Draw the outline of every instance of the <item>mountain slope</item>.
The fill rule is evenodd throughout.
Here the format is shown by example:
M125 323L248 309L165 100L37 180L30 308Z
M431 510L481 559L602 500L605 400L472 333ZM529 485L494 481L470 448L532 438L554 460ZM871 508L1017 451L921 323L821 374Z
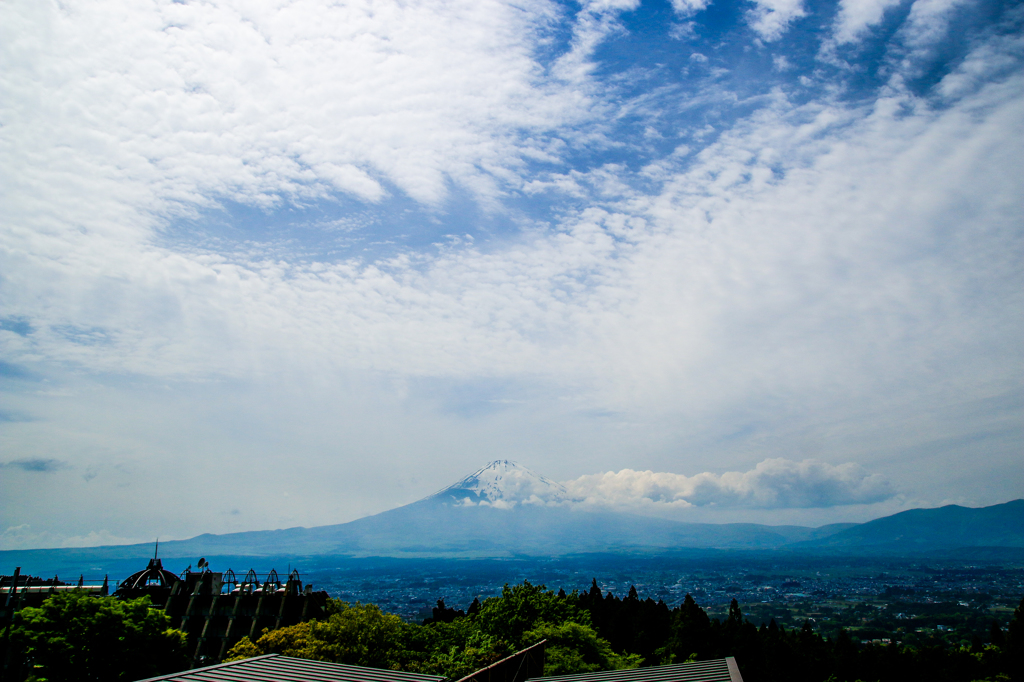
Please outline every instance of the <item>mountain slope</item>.
M614 512L578 512L565 507L534 505L503 506L450 504L432 497L412 504L344 524L319 527L200 536L186 541L161 543L161 551L169 556L185 554L251 554L429 556L495 557L523 555L554 556L574 553L656 551L686 548L770 549L813 537L817 529L797 527L772 527L753 524L690 524Z
M952 505L929 509L913 509L848 528L824 538L797 543L796 547L804 549L864 550L913 552L962 547L1024 547L1024 500L1016 500L979 509Z
M166 545L166 551L193 554L254 554L502 557L519 555L550 556L595 552L660 552L688 548L763 550L776 549L821 552L869 551L914 553L963 546L1024 547L1024 500L978 509L953 506L909 511L862 524L834 524L817 528L747 524L703 524L679 522L612 511L582 511L573 508L571 497L564 487L509 460L500 460L417 502L341 525L204 536Z
M163 557L192 557L216 555L255 556L390 556L475 557L554 556L587 553L661 553L678 549L789 550L816 553L914 553L947 550L958 547L1024 547L1024 500L977 509L956 506L911 510L863 524L834 524L817 528L749 524L710 524L684 523L611 511L585 511L574 509L566 488L508 460L500 460L485 467L449 487L416 502L344 524L218 535L204 534L188 540L160 543ZM147 556L152 550L149 544L84 550L46 550L53 552L83 552L114 557Z
M507 460L500 460L417 502L343 524L317 527L202 535L186 540L160 543L163 556L241 555L260 556L278 555L423 556L506 557L521 555L548 556L596 552L657 552L685 548L770 549L832 533L850 526L844 523L817 529L794 526L773 527L754 524L690 524L611 511L579 511L571 508L571 498L563 486ZM120 557L128 548L109 548ZM150 552L149 545L140 545L138 551Z

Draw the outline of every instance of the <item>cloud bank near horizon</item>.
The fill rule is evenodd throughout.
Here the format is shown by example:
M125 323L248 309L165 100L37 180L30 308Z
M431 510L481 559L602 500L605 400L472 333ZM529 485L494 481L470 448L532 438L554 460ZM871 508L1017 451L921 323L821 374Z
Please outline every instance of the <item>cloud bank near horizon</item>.
M699 507L740 508L766 510L808 509L874 504L891 500L899 494L896 487L882 475L868 472L858 464L851 462L835 465L811 458L799 461L783 458L768 458L747 471L705 472L690 476L673 473L626 469L586 475L556 483L525 469L500 467L483 473L491 478L483 484L478 479L472 488L457 488L460 496L468 489L481 497L467 496L457 499L456 506L489 506L510 510L518 505L561 506L589 510L600 508L646 512L676 513L674 518L685 519L689 510Z
M608 507L624 509L647 509L679 510L695 507L711 506L762 509L823 508L877 503L892 499L897 493L895 487L880 474L869 474L858 464L849 462L837 465L811 459L796 461L780 458L771 458L758 463L753 469L743 472L736 471L717 474L706 472L690 476L663 472L624 470L582 476L562 483L578 505Z

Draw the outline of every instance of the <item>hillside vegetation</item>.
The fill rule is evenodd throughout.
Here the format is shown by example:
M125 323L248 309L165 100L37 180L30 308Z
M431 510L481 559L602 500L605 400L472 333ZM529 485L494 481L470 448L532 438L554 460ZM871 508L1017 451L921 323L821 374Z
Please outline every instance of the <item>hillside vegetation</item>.
M633 588L625 599L602 594L596 583L586 592L558 593L527 582L504 587L501 596L474 602L466 612L447 607L442 600L423 624L410 624L371 605L334 603L328 620L266 632L254 642L244 638L230 653L237 658L274 653L345 663L444 675L456 679L543 639L548 641L546 675L664 664L735 656L746 682L892 681L971 682L978 680L1024 680L1024 599L1006 630L996 624L987 643L978 639L966 645L952 646L938 639L920 646L858 644L843 630L834 638L824 638L806 624L800 629L779 627L772 621L759 627L747 620L734 600L725 619L712 618L688 595L676 609L650 599L641 600Z
M971 641L923 640L912 646L901 644L859 644L843 629L834 637L821 637L807 622L800 628L782 628L773 621L757 626L745 618L735 599L724 618L711 618L689 595L675 608L639 596L633 588L625 598L602 594L595 581L589 591L566 593L526 582L504 587L500 596L474 601L466 612L447 607L442 600L423 624L410 623L371 604L350 604L331 599L327 618L262 633L254 642L245 637L229 652L229 660L270 653L365 666L437 674L456 679L542 640L546 640L546 675L638 667L735 656L746 682L975 682L1024 682L1024 599L1006 626L994 621L987 642L976 636ZM7 666L4 679L22 682L127 681L174 672L187 666L185 633L170 628L169 618L144 599L129 601L66 592L49 598L40 608L23 608L2 636Z

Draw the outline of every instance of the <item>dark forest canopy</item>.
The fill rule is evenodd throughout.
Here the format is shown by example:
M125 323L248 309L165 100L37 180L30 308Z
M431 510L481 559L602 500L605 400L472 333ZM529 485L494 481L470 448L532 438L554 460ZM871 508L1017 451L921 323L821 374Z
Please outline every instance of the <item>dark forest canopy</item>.
M641 599L633 587L625 598L602 593L595 580L589 591L556 592L526 581L513 586L505 585L500 596L474 601L465 611L449 607L440 599L431 617L421 624L410 623L371 604L353 604L331 599L326 619L263 632L254 642L245 637L229 652L229 659L271 653L366 666L436 674L456 679L543 639L547 639L546 675L636 667L735 656L746 682L900 681L971 682L980 680L1024 682L1024 599L1005 628L994 622L986 642L977 636L970 645L953 646L939 640L918 646L858 644L843 630L834 638L822 637L806 622L802 628L782 628L773 621L757 626L745 617L734 599L725 618L711 618L689 595L673 609L661 601ZM65 593L51 598L39 608L24 608L16 615L10 633L12 663L7 680L131 680L184 667L184 634L170 628L166 617L143 600L126 601ZM162 652L159 657L135 655L141 651Z
M844 631L834 638L821 637L807 622L803 627L786 629L773 621L757 626L745 618L735 599L724 619L711 618L689 595L675 608L651 599L641 599L634 587L625 598L602 593L595 580L589 591L557 592L527 582L504 587L501 596L474 602L464 611L439 602L423 625L404 623L396 616L384 614L375 606L335 602L335 610L325 623L305 624L264 634L254 643L244 639L234 650L235 655L246 656L272 652L459 677L544 638L548 640L546 675L652 665L735 656L746 682L904 681L971 682L978 680L1024 680L1024 599L1006 630L996 623L986 642L978 638L968 646L951 646L939 640L922 646L858 644ZM380 638L374 647L367 647L359 632L373 632Z

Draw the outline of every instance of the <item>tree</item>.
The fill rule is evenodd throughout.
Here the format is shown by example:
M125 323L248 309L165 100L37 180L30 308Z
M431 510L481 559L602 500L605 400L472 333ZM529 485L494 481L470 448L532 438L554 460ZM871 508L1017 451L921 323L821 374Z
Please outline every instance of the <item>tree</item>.
M437 606L432 609L432 616L424 620L422 624L427 625L434 622L441 623L449 623L455 620L466 616L466 612L455 608L446 606L443 598L437 601Z
M383 613L378 606L371 604L356 604L351 606L338 601L337 610L324 621L311 621L273 630L265 630L255 643L244 637L228 653L227 660L235 660L251 656L273 653L296 657L377 668L414 670L419 667L407 645L411 630L419 627L405 623L396 615Z
M637 668L643 661L643 657L638 654L616 654L607 640L600 638L595 630L588 625L569 621L559 624L541 623L525 633L525 639L536 642L546 639L544 674L549 676L573 673L582 673L616 669Z
M591 626L590 613L579 608L567 598L560 598L554 591L547 591L543 585L536 586L527 581L511 587L507 583L503 588L501 597L486 598L475 618L484 632L503 639L516 649L531 645L537 642L525 636L526 632L540 622L557 624L572 622Z
M169 627L169 618L161 611L152 609L149 597L126 601L71 591L53 595L37 608L23 608L16 614L11 634L13 646L20 653L22 666L31 672L28 679L58 682L136 680L174 672L187 668L186 633Z
M1008 671L1012 680L1016 682L1024 682L1024 598L1014 612L1014 616L1008 625L1008 633L1006 640Z
M417 644L429 652L429 658L418 672L441 675L454 679L458 679L498 661L514 652L513 648L506 642L492 635L483 632L473 617L456 618L450 623L435 623L419 629L422 636L413 646Z
M663 663L682 662L695 656L697 660L713 657L716 647L715 647L711 621L704 610L697 604L691 595L687 593L682 604L672 613L671 635L661 653Z

